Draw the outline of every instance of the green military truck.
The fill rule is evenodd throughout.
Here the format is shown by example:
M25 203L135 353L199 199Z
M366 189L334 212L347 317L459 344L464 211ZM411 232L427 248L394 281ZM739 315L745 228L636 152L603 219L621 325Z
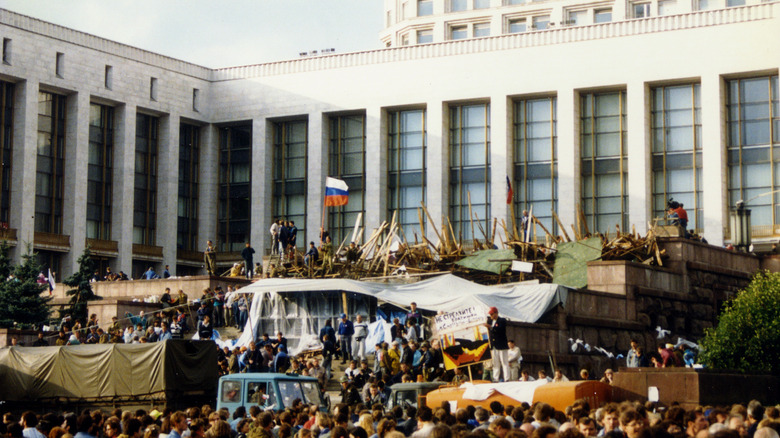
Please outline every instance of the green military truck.
M176 409L211 404L216 400L218 377L216 344L212 341L169 340L163 342L139 344L98 344L40 347L9 347L0 349L0 400L19 410L27 409L77 412L84 408L146 408L167 406Z

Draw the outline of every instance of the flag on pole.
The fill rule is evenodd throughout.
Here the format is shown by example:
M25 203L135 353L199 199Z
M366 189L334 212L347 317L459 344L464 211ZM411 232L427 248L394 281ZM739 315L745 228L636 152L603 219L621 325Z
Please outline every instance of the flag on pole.
M508 204L512 204L513 198L513 190L510 179L509 178L507 174L506 178L507 188L507 199L506 203Z
M348 204L348 187L345 181L329 177L326 177L325 200L324 204L326 207L333 206L342 206Z
M50 291L49 291L51 296L52 291L54 291L56 287L56 285L55 280L53 276L50 267L48 270L48 282Z

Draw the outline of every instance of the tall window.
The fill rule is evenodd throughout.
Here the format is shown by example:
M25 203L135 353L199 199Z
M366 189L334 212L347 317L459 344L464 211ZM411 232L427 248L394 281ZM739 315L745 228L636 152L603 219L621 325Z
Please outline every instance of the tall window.
M177 235L177 248L190 251L196 251L198 247L197 237L198 217L198 181L199 177L200 129L197 125L180 124L179 149L178 208Z
M335 116L330 118L329 165L329 176L344 180L349 188L349 200L347 205L336 207L328 207L328 227L335 246L339 245L346 237L351 237L358 216L364 212L365 162L365 115L351 115L349 116Z
M627 175L627 160L625 151L626 131L625 92L619 92L582 94L581 99L581 130L582 186L583 208L590 231L611 234L615 232L615 226L619 225L623 230L627 229L628 198L626 193Z
M157 172L159 119L153 116L137 113L136 130L135 165L134 202L133 233L133 244L156 245L156 237Z
M111 240L111 217L113 174L113 135L114 111L112 107L92 103L90 107L87 199L86 237L92 239Z
M557 226L551 213L557 209L557 147L556 124L556 97L549 97L539 99L523 100L515 102L514 121L514 158L515 188L514 207L517 220L521 218L523 210L529 210L533 207L533 213L551 234L556 235Z
M469 242L474 237L483 239L482 231L489 234L490 200L490 104L454 106L450 107L450 137L449 141L450 157L450 220L457 237Z
M689 217L689 228L695 229L702 227L702 197L701 186L702 158L701 153L700 84L662 87L653 89L652 117L653 217L664 217L667 201L671 198L678 202L683 203Z
M420 217L418 213L421 201L425 202L426 168L425 156L426 140L426 113L424 109L392 112L388 114L388 147L389 151L388 176L388 218L392 217L393 212L397 212L396 218L409 242L421 241Z
M305 236L306 214L306 202L307 150L308 124L306 120L279 122L274 124L273 193L273 219L281 219L295 222L299 237L295 243L300 247L305 247L306 241L299 236Z
M525 32L527 28L526 19L524 18L517 19L513 19L508 21L508 33L516 33Z
M536 16L532 18L533 25L533 29L538 30L544 30L548 28L549 26L550 21L550 17L549 15L546 15L542 16Z
M490 36L490 23L478 23L473 25L473 29L474 37L483 37Z
M457 40L464 39L468 38L468 26L464 25L458 26L452 26L450 29L450 40Z
M780 114L778 96L778 76L732 80L728 82L728 130L729 208L733 208L738 200L744 200L752 211L751 222L754 236L770 236L774 234L773 225L780 223L780 193L768 194L780 188L780 175L778 171L780 164L780 154L776 149L780 144Z
M602 9L594 11L594 23L604 23L612 21L612 9Z
M242 250L250 235L251 175L252 151L252 125L234 126L220 128L219 157L219 189L218 198L217 241L218 250L224 252L234 252Z
M422 44L429 43L433 42L433 30L431 29L424 29L426 30L421 30L417 31L417 44Z
M10 220L11 167L12 165L12 140L13 122L12 118L13 106L13 93L14 87L12 83L0 81L0 222L3 226L7 226Z
M463 11L467 9L467 0L450 0L450 11L452 12L459 11Z
M417 0L417 15L422 16L433 15L433 0Z
M39 92L36 190L35 215L35 232L62 233L63 203L63 178L65 166L65 129L66 97L46 92Z

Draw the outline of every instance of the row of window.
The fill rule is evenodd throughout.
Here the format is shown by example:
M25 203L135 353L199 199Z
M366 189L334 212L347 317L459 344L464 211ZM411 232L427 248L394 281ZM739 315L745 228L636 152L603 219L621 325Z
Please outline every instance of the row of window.
M780 223L780 194L771 194L780 189L780 102L777 76L729 80L727 84L727 185L730 206L740 199L749 201L753 224L759 235L773 235L773 225ZM702 228L702 137L700 85L690 84L652 88L650 121L653 217L661 217L670 197L684 204L689 213L691 228ZM581 203L590 231L606 232L628 227L626 91L580 94L579 108ZM455 234L466 241L490 232L491 148L490 103L449 106L448 173L449 218ZM530 208L543 225L536 238L543 238L543 232L558 233L558 225L553 213L558 207L557 99L553 96L515 101L513 105L513 184L516 194L513 203L517 217ZM408 241L420 239L420 202L426 200L426 109L412 109L387 113L387 218L395 214ZM249 237L252 224L252 127L248 124L219 128L217 215L217 238L221 251L239 251ZM40 91L35 194L35 232L62 233L66 148L65 140L66 96ZM364 113L332 116L328 122L328 175L345 180L351 189L348 205L327 210L327 226L337 244L351 237L365 210L366 164L366 122ZM304 235L307 213L308 123L306 119L272 122L272 217L293 220ZM90 109L86 229L88 238L110 240L114 182L114 108L92 103ZM133 243L155 246L157 238L158 161L160 118L140 113L136 114L133 215ZM181 249L197 250L198 177L200 170L200 127L180 124L177 246ZM10 213L13 84L0 82L2 175L0 191L0 219L7 224Z
M564 18L560 25L565 26L575 26L613 22L613 11L610 6L590 7L574 6L564 10ZM528 15L510 14L503 17L503 27L500 32L506 34L519 33L531 30L546 30L556 23L551 22L550 13L542 13L535 15ZM628 3L627 18L643 18L673 14L677 12L677 0L635 0ZM476 21L469 23L460 22L448 24L446 28L446 40L458 40L470 38L486 37L491 35L491 24L486 17L481 17ZM432 27L425 27L416 29L401 36L401 45L433 43L435 39ZM716 7L714 0L695 0L694 10L707 10ZM432 0L420 0L418 4L418 14L423 11L427 15L432 15ZM745 0L726 0L725 7L745 6ZM461 8L466 4L466 0L458 0L451 3L452 7ZM513 0L506 4L524 4L524 1ZM489 6L481 6L476 9L484 8ZM482 4L475 1L474 5ZM458 11L463 9L452 9Z
M448 0L446 7L447 12L461 12L459 11L486 9L490 7L490 0ZM641 18L650 16L650 8L653 1L643 0L630 3L630 8L631 18ZM416 16L429 16L434 14L433 0L417 0ZM671 12L671 6L675 5L675 0L656 0L658 4L658 15L664 15ZM695 10L707 10L716 7L714 0L695 0L693 5ZM747 0L725 0L725 7L745 6ZM535 1L533 0L504 0L503 4L507 6L512 5L521 5ZM410 18L410 14L408 10L408 3L404 3L402 13L404 18Z

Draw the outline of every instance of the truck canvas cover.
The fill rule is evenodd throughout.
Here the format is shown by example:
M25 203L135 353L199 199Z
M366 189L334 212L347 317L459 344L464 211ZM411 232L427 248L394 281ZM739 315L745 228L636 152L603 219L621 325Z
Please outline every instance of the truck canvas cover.
M189 391L210 391L216 394L217 376L216 364L217 360L215 343L208 341L166 341L146 344L101 344L42 347L13 347L0 349L0 400L11 401L27 401L61 399L136 399L169 397Z

